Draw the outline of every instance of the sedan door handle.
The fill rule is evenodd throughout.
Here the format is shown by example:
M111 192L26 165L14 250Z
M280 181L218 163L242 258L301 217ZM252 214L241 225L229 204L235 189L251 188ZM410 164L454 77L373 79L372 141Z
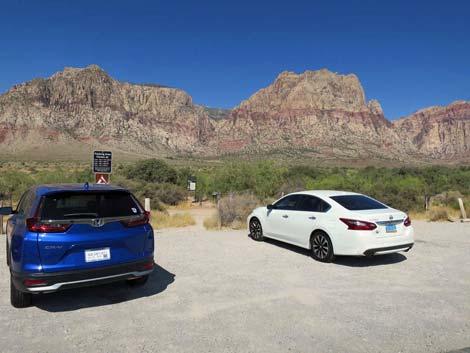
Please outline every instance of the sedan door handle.
M314 220L317 218L315 216L311 216L307 218L310 218L308 219Z
M282 217L284 218L288 218L288 215L283 215Z

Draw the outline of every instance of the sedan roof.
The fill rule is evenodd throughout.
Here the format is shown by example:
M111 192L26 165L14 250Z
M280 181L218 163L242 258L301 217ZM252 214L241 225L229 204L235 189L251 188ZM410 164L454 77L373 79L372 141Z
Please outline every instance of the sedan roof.
M344 195L359 195L358 193L346 191L328 190L305 190L307 191L303 191L292 193L295 194L303 194L321 197L328 197Z

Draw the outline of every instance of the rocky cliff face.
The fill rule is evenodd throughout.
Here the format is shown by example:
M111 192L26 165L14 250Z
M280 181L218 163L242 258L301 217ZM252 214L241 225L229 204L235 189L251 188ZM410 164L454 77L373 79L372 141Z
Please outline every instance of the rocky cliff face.
M470 102L461 101L457 101L445 107L432 107L420 110L408 117L395 121L393 124L396 130L403 136L411 138L418 151L427 156L437 159L452 159L458 157L470 157Z
M84 69L67 68L47 79L37 79L14 87L0 97L0 143L6 144L8 148L20 150L25 146L66 142L71 140L89 144L95 143L127 150L150 152L166 150L175 152L184 151L197 151L198 146L202 145L211 131L211 126L207 115L202 108L193 104L190 96L181 90L151 85L137 85L116 81L100 68L96 66L90 66Z
M372 156L383 158L401 159L405 153L415 152L414 147L409 140L404 140L399 137L390 122L384 118L380 104L375 99L367 103L361 84L355 75L342 76L326 70L308 71L300 75L288 72L281 73L272 85L256 93L233 110L229 118L219 126L218 133L213 142L215 148L222 153L228 151L267 151L275 149L295 149L330 158L335 156L351 158L365 158Z
M172 155L186 154L190 153L205 156L239 153L254 153L295 151L319 159L375 159L416 161L431 158L442 160L468 157L470 150L470 102L457 102L447 107L428 108L393 123L385 119L381 106L376 100L366 101L362 86L355 75L339 75L326 70L310 71L300 74L285 72L279 75L272 85L260 90L231 111L198 106L193 103L191 97L181 90L150 84L130 84L117 81L97 66L93 65L83 69L68 68L46 79L37 79L15 86L0 96L0 144L5 152L15 154L25 149L36 150L49 146L48 157L53 158L56 151L67 148L81 149L104 146L123 151L138 152L150 155L161 152Z

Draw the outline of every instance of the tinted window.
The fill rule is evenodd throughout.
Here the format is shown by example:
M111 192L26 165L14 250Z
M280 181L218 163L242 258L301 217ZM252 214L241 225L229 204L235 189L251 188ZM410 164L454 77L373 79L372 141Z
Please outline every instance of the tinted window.
M322 200L318 198L317 197L304 195L302 199L298 208L298 209L302 211L317 212L324 212L328 211L331 207L329 204Z
M338 196L329 197L348 210L363 210L380 209L384 209L388 208L388 207L373 199L369 197L362 195L342 195Z
M294 210L296 209L296 205L300 195L289 195L291 196L287 196L280 200L274 205L276 209L289 210Z
M75 192L67 193L60 193L48 195L43 199L41 208L40 217L44 219L84 218L97 217L115 217L135 215L141 213L141 209L131 195L126 192L114 191L112 192L89 192L79 193Z

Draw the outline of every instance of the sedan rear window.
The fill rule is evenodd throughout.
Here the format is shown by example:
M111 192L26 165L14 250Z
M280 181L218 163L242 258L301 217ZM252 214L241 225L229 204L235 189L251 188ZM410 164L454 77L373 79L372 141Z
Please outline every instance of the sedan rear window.
M343 195L339 196L335 196L329 197L348 210L364 210L383 209L387 209L387 206L369 197L362 195Z
M90 192L75 192L55 193L44 197L41 204L40 216L42 219L93 218L130 216L141 213L141 209L130 193L121 191L101 192L88 191Z

